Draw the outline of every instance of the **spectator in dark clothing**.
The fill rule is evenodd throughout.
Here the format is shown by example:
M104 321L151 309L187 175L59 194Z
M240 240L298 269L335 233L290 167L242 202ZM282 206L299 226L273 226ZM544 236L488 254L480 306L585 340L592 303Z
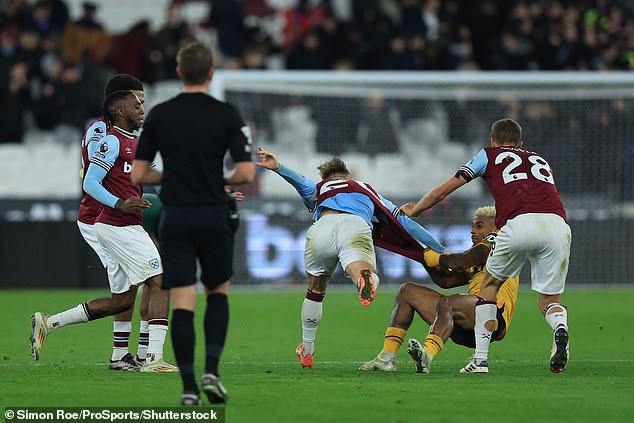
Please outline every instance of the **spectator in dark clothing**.
M188 25L181 16L179 6L171 4L166 11L166 21L162 28L155 34L154 49L151 54L151 58L156 70L156 79L179 79L175 72L176 66L176 55L180 47L194 40L194 37Z
M28 85L28 66L22 62L18 62L10 67L8 74L2 75L1 81L5 81L0 86L0 129L0 143L21 143L24 132L24 120L26 112L30 105L30 93Z
M321 42L319 37L314 31L305 35L297 45L293 49L287 59L287 69L300 69L321 70L330 68L330 64L326 55L321 46Z
M34 5L30 22L29 23L29 28L35 31L41 38L49 34L55 30L59 30L59 28L55 28L51 19L51 5L45 0L40 0Z
M382 97L374 96L363 101L361 109L361 122L359 130L358 142L356 147L358 152L369 154L371 156L383 153L395 153L399 151L398 142L389 116L389 112Z
M245 17L243 2L238 0L211 0L211 9L209 19L209 24L216 30L220 52L226 57L233 58L238 58L242 56L246 41L244 37L245 31L244 21Z
M61 74L61 83L59 87L55 101L60 113L59 123L67 124L75 128L82 128L87 117L85 110L86 101L83 88L80 77L79 71L77 67L68 63L63 66Z
M50 19L52 27L57 31L63 31L69 19L69 14L68 9L64 0L45 0L50 5L51 13Z
M0 28L15 27L19 29L27 28L30 22L31 14L29 6L26 0L7 0L1 12L0 10Z

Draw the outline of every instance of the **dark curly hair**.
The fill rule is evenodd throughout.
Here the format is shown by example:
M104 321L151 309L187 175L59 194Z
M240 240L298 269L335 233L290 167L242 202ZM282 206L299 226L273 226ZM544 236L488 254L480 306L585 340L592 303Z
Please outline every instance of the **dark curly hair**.
M116 90L118 91L111 92L104 100L102 107L102 113L107 124L110 129L114 124L114 111L118 101L126 97L133 92L129 90Z
M112 93L116 91L131 90L136 90L143 91L143 83L137 78L131 75L127 74L116 74L109 79L106 83L104 90L104 98L109 96Z

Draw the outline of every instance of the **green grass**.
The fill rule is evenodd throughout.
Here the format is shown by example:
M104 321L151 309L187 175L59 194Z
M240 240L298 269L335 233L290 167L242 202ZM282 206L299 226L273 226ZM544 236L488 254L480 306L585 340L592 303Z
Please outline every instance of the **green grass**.
M574 422L634 422L634 336L631 332L633 289L616 290L571 290L564 295L564 302L568 305L571 340L571 361L563 374L553 375L547 370L551 342L548 327L537 310L535 293L521 292L517 311L505 341L492 345L489 375L458 375L458 371L471 351L450 342L435 360L430 375L415 374L404 347L399 353L398 372L394 374L357 371L359 364L375 356L381 348L395 290L383 289L371 307L361 308L352 289L327 294L324 304L324 317L318 331L316 362L313 369L302 370L293 352L301 339L300 309L303 291L233 291L230 297L231 313L230 331L221 366L223 380L231 396L226 409L226 422L475 422L479 421ZM57 312L107 292L99 291L64 291L23 290L0 292L0 402L2 406L170 406L177 405L181 388L179 375L172 374L113 373L106 370L111 348L111 318L63 328L48 337L40 362L33 362L29 355L28 342L30 315L35 311ZM202 311L196 315L198 333L197 358L199 373L203 362ZM428 327L417 319L407 336L424 337ZM174 361L168 334L166 353L168 361ZM131 343L136 344L136 322ZM204 310L201 296L198 310Z

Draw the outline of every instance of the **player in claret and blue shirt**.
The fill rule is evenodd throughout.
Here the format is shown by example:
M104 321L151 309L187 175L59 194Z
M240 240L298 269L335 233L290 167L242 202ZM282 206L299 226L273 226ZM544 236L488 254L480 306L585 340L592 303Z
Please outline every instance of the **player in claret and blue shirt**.
M91 300L65 312L50 316L44 313L36 313L33 321L32 336L34 348L38 353L48 333L67 324L85 322L123 312L131 308L137 291L131 287L145 284L151 290L148 308L149 341L147 358L140 370L146 372L177 372L178 368L163 361L163 348L168 326L169 294L161 288L162 263L157 249L147 232L142 227L141 209L150 207L150 202L141 198L142 187L131 182L130 174L138 140L133 132L141 127L144 115L143 101L131 90L113 91L104 101L103 110L110 131L98 143L91 158L84 180L84 191L102 204L94 225L95 234L108 262L109 280L112 294L111 298L100 298Z
M137 370L140 363L144 362L146 357L149 335L147 312L149 300L149 290L143 290L140 306L141 319L140 323L139 342L136 358L131 355L128 349L132 315L134 307L113 316L114 321L113 330L113 348L109 366L109 370ZM102 206L100 202L84 192L77 215L77 224L83 238L98 255L105 269L114 264L107 260L106 254L98 241L95 233L94 224ZM109 130L106 123L106 119L102 116L91 123L82 138L82 179L86 175L91 158L95 152L97 145ZM144 101L144 90L142 81L131 75L125 74L118 74L113 76L108 80L104 89L104 99L115 91L130 90L142 101ZM108 276L114 275L114 271L109 271ZM131 290L137 290L135 285Z
M315 339L317 328L322 317L322 304L330 278L338 262L356 286L361 305L368 306L375 297L379 279L376 273L375 245L423 263L424 245L440 253L444 252L444 247L424 228L407 217L399 214L396 206L376 192L371 186L364 182L353 180L344 162L335 157L318 167L322 180L317 183L280 163L275 155L259 146L257 154L260 160L256 165L276 172L296 189L308 209L314 213L314 222L306 234L305 269L308 281L308 288L301 312L303 342L295 349L302 367L312 367L314 361Z
M486 273L482 283L476 308L475 331L476 347L473 360L460 373L488 373L488 351L496 320L496 300L499 289L506 279L518 276L527 258L531 264L531 288L538 293L538 305L553 331L553 344L550 359L550 370L554 373L561 373L568 360L569 340L566 309L560 302L568 269L571 240L571 232L566 220L566 214L549 163L540 155L522 148L522 127L515 121L506 117L493 123L491 131L491 146L480 150L472 160L458 169L455 175L429 192L416 204L409 203L402 206L401 210L409 216L416 216L435 205L456 189L479 176L483 178L495 201L496 213L496 225L500 230L486 265Z
M133 307L114 315L113 340L112 354L109 363L109 369L123 371L138 370L141 363L145 361L148 343L148 333L147 310L149 299L149 289L143 291L140 308L141 317L138 348L136 358L131 355L128 348L131 329L131 323ZM107 259L107 255L96 236L94 225L102 206L100 202L89 195L84 190L77 216L77 224L80 232L85 241L96 253L107 272L109 279L115 275L114 269L109 269L115 264ZM90 161L99 143L109 130L105 117L102 116L90 123L81 141L81 179L86 175ZM115 91L130 90L142 103L144 100L144 90L142 81L131 75L125 74L116 74L107 80L104 90L104 99ZM47 320L50 327L49 332L67 324L76 323L78 319L84 317L82 313L83 305L52 316L47 316L39 311L32 316L32 332L36 332L34 327L43 326L43 321ZM45 335L41 331L42 342L32 334L32 355L38 360ZM137 286L130 286L131 290L136 292ZM118 305L112 302L113 307Z

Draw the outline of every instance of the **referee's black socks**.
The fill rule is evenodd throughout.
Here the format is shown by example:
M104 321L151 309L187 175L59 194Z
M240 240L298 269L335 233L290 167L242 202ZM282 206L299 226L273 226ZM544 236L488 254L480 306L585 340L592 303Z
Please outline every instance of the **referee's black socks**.
M227 295L219 293L214 293L207 296L207 307L205 315L204 327L205 331L206 352L205 373L210 373L218 376L218 365L223 349L227 333L229 317L229 308Z
M175 356L182 380L183 384L183 390L189 392L199 392L194 373L194 357L195 335L193 318L195 313L182 309L175 309L172 314L171 325L171 336Z

